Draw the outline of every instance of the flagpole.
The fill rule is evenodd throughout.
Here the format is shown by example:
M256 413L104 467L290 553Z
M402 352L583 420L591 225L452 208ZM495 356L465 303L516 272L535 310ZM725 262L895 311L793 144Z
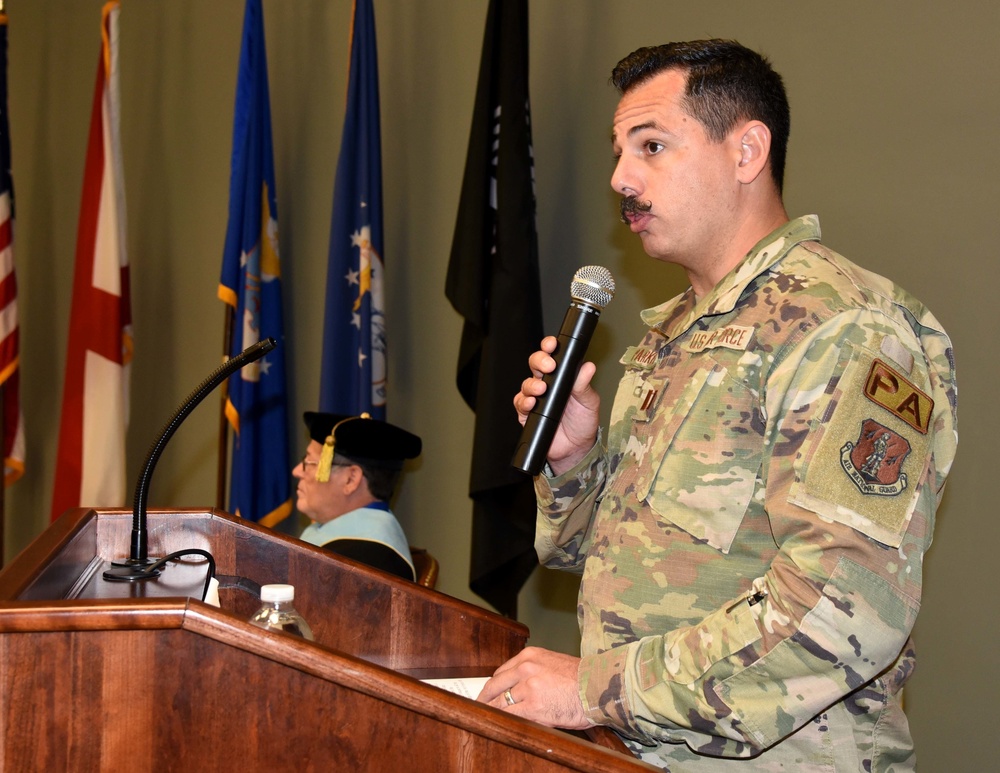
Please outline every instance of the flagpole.
M219 427L217 478L217 489L216 508L224 511L227 485L227 468L229 425L226 413L226 408L228 397L228 380L220 386L221 395ZM233 308L225 303L223 363L227 361L231 350L233 335Z

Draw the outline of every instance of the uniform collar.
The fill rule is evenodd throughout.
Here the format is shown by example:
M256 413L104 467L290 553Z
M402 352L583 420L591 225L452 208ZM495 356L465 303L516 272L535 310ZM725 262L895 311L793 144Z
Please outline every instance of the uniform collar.
M734 310L741 296L752 281L778 263L795 245L805 241L821 241L820 221L816 215L807 215L784 224L757 243L737 266L719 282L705 298L697 300L691 287L679 296L665 303L641 312L641 318L647 326L660 330L671 341L685 332L694 322L703 317L728 313Z

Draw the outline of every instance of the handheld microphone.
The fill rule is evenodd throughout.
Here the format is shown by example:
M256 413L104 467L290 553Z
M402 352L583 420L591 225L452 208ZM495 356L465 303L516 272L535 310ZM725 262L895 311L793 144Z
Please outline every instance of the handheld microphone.
M206 396L232 374L246 365L262 357L276 347L277 343L274 338L268 338L252 345L236 356L228 360L205 379L184 401L174 415L161 430L157 439L150 448L141 469L134 496L133 520L129 559L112 563L112 568L103 573L104 580L132 582L158 576L160 560L147 558L147 503L149 486L154 468L166 444L183 421Z
M552 356L556 362L555 370L542 378L547 386L545 393L537 398L535 407L528 415L512 461L513 467L533 475L538 474L543 466L601 312L615 295L615 280L608 269L598 266L583 266L575 273L571 286L571 301L558 335L558 345Z

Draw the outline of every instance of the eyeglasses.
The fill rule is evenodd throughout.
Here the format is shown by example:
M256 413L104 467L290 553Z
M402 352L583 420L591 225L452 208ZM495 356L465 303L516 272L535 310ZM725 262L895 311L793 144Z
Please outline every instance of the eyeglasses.
M304 472L308 470L310 466L317 466L320 462L317 460L312 460L305 456L300 463L302 466ZM341 462L333 461L330 467L344 467L353 466L353 463L347 462Z

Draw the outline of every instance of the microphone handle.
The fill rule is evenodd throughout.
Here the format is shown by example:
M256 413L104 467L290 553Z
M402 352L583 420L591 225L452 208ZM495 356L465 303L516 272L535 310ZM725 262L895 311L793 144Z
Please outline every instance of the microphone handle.
M552 442L599 318L601 309L574 301L569 307L557 337L558 345L552 356L556 363L555 369L542 378L547 386L545 393L537 399L535 408L528 415L512 461L513 467L534 476L538 474L544 465Z

